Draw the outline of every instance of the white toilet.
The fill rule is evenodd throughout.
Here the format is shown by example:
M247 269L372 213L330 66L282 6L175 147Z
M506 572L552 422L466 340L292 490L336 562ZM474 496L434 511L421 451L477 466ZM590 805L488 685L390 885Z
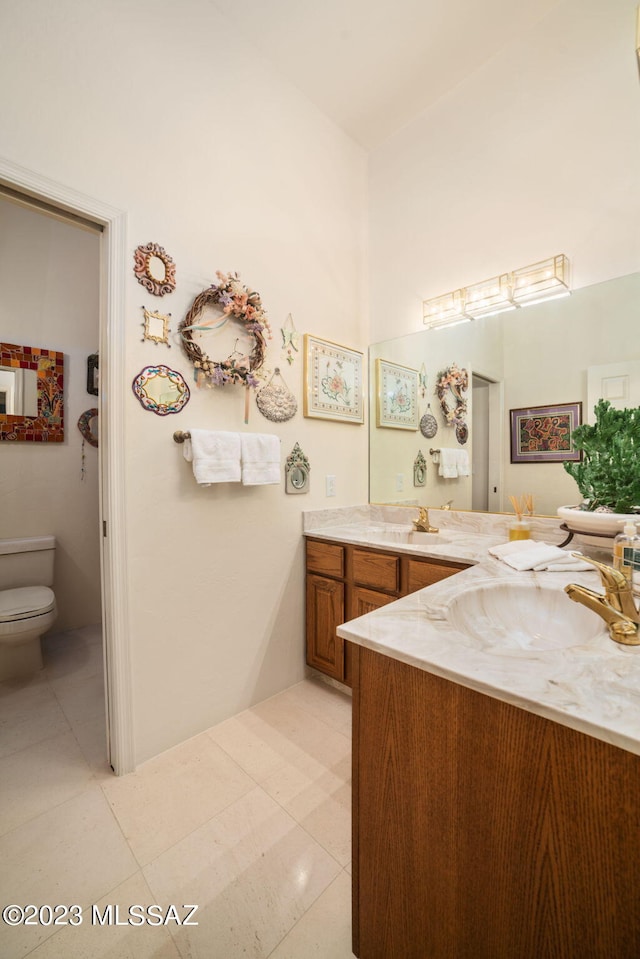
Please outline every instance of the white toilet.
M28 538L0 539L0 681L32 674L43 668L40 637L54 624L57 613L55 595L52 589L54 568L55 539L52 535Z

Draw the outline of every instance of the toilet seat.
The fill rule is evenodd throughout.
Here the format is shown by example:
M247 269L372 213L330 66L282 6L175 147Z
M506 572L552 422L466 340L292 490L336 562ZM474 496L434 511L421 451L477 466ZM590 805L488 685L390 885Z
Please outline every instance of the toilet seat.
M47 586L30 586L4 590L0 590L0 624L28 619L48 613L55 608L55 593Z

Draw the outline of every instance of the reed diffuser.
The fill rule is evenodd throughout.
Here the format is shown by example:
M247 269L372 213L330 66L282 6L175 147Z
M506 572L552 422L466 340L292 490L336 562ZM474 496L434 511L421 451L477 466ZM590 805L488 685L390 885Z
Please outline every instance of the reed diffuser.
M533 497L531 493L526 493L520 498L510 495L510 501L516 515L509 528L509 540L522 540L531 538L531 525L530 518L533 513Z

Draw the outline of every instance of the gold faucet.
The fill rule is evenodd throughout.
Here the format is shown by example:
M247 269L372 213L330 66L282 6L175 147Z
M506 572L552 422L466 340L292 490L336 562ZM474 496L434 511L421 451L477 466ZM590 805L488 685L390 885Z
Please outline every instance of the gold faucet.
M581 554L575 553L571 555L592 565L599 571L604 590L604 595L582 586L572 584L565 586L565 591L572 600L586 606L602 618L608 625L610 635L613 640L624 645L640 645L640 616L635 604L630 583L621 572Z
M453 499L449 500L447 503L441 506L440 509L446 511L450 511L453 503Z
M438 533L439 529L431 526L429 521L428 508L419 507L418 518L413 521L414 530L429 533Z

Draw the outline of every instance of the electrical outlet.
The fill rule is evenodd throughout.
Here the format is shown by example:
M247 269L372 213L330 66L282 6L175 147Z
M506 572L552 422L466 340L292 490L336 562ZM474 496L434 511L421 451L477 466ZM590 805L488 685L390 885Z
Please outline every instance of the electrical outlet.
M400 473L396 475L396 491L398 492L403 491L404 485L404 474Z
M326 475L326 497L332 497L336 495L336 479L335 475Z

